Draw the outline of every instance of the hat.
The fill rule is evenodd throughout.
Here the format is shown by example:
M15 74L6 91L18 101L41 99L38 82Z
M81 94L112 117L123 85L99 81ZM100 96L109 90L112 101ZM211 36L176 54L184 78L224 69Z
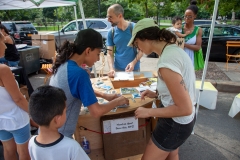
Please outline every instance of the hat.
M128 45L129 46L131 47L137 33L142 30L146 28L153 27L157 26L158 27L157 23L156 25L153 19L149 18L145 18L137 22L133 29L132 33L132 37L129 42Z
M100 33L92 29L86 29L82 30L78 32L76 37L74 41L75 47L76 45L76 50L78 53L83 51L84 50L88 47L94 48L98 48L105 49L103 46L103 41L102 37Z

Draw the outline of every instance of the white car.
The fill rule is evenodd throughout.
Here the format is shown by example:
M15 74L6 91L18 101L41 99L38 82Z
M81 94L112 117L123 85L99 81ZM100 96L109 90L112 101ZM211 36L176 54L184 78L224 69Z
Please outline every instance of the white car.
M73 20L67 24L61 29L57 32L50 32L47 34L52 34L55 36L56 46L57 48L66 40L73 42L74 41L77 34L78 33L76 25L76 20ZM104 41L106 40L109 29L111 29L111 23L106 20L108 19L100 18L88 18L86 19L85 19L87 27L87 28L91 28L99 32L102 36ZM78 19L78 26L79 30L82 30L84 28L82 19Z

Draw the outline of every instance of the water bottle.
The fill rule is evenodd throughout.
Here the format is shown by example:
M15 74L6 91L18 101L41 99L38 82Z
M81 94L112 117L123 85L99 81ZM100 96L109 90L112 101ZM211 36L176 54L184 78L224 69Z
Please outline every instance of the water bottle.
M88 154L91 152L89 144L89 141L84 137L86 136L81 137L83 138L82 145L84 151Z

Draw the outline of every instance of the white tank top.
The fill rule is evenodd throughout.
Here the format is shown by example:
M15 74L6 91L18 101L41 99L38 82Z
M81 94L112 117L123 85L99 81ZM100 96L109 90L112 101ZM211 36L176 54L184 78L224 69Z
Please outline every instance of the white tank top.
M27 112L26 112L16 105L12 98L5 88L5 87L0 86L0 130L8 130L6 131L16 130L21 128L25 126L29 123L29 117Z

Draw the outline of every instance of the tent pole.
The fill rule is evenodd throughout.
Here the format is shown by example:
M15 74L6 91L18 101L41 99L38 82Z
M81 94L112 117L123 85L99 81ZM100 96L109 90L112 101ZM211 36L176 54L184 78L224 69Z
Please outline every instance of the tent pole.
M79 0L79 6L81 14L84 27L84 29L87 29L87 27L85 19L84 11L82 6L82 2L83 1ZM97 76L96 71L95 64L91 67L93 68L95 79Z
M74 5L74 11L76 23L77 31L79 31L78 22L77 23L77 18L76 5Z
M205 62L203 72L201 83L201 87L199 91L197 103L196 114L196 119L197 121L197 117L199 108L199 103L201 94L203 90L204 83L206 75L207 68L209 59L210 52L212 41L213 34L215 25L216 17L218 9L219 0L215 0L214 9L213 13L211 26L210 31L209 39L208 41L208 45L206 53Z
M79 7L82 19L83 23L84 29L87 29L87 25L86 24L84 12L82 4L82 2L83 1L79 0Z

